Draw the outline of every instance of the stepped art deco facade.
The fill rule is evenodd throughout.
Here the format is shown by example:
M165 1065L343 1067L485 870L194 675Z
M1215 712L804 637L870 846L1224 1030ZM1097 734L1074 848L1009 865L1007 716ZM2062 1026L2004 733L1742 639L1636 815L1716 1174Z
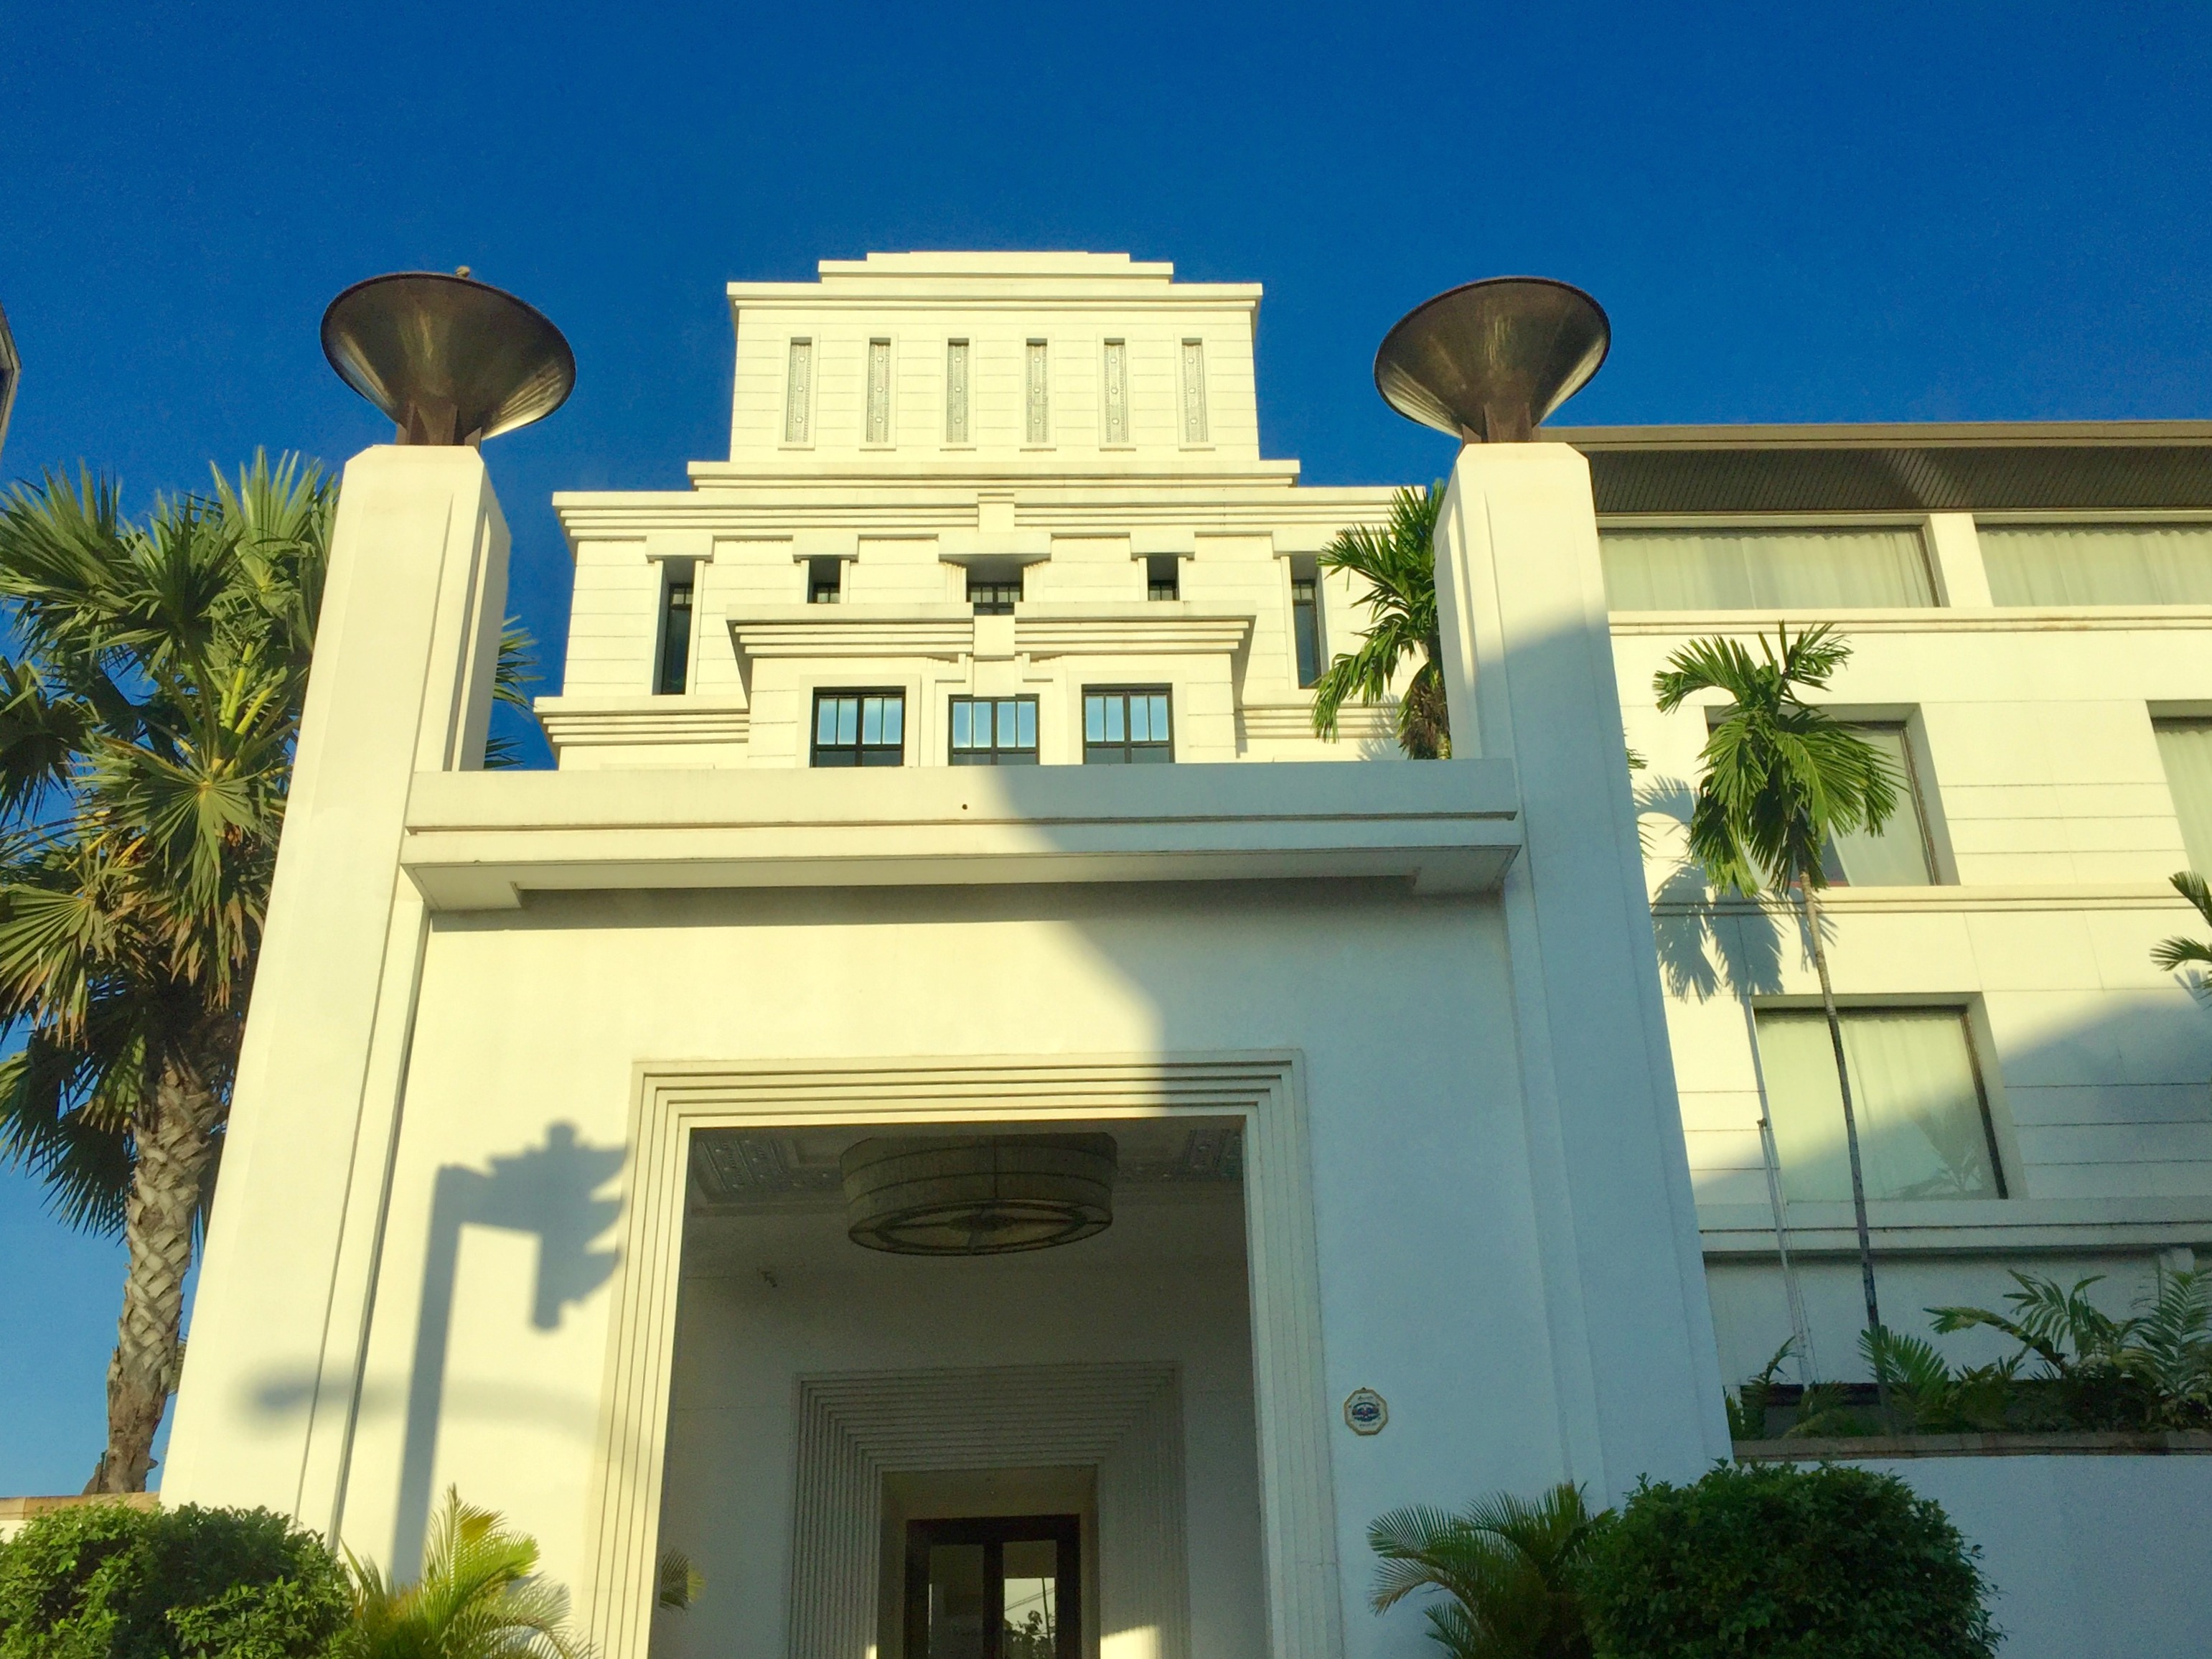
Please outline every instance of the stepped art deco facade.
M538 702L556 770L481 769L507 543L483 461L468 447L379 447L349 465L298 772L163 1491L284 1510L408 1575L447 1486L533 1532L606 1659L1312 1659L1419 1650L1418 1620L1371 1616L1364 1527L1384 1509L1577 1480L1605 1499L1728 1454L1721 1390L1801 1329L1824 1376L1856 1377L1857 1267L1804 952L1788 916L1711 901L1683 864L1680 825L1709 711L1654 712L1650 675L1682 640L1832 620L1858 651L1832 696L1913 781L1890 831L1837 848L1832 950L1867 1128L1875 1243L1893 1324L1934 1302L1994 1299L2009 1267L2106 1273L2121 1295L2212 1237L2212 1020L2147 952L2191 919L2164 879L2212 855L2212 427L1561 429L1462 450L1437 535L1452 760L1401 763L1387 705L1312 735L1312 682L1361 632L1355 590L1316 562L1340 530L1385 519L1389 488L1310 488L1261 450L1253 372L1257 286L1176 283L1170 266L1090 254L904 254L823 264L817 283L731 285L736 353L729 459L692 464L688 490L556 496L577 573L562 690ZM687 1613L654 1611L660 1559L684 1553L708 1587Z

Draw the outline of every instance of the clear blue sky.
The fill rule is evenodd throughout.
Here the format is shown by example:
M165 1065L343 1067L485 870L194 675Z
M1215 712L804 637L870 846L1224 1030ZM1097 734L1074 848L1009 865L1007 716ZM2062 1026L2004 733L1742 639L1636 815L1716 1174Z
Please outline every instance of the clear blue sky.
M1264 283L1259 357L1263 443L1322 483L1426 479L1449 464L1449 446L1388 413L1370 390L1371 351L1390 321L1433 290L1482 275L1534 271L1585 285L1612 314L1613 356L1565 417L1577 422L2212 416L2212 28L2199 5L1436 5L868 8L477 3L0 5L0 292L27 364L0 477L82 459L120 475L138 503L268 445L339 461L390 431L324 367L315 325L336 290L380 270L466 264L548 311L576 347L579 390L558 416L488 452L515 534L515 603L559 661L568 562L545 499L556 488L681 488L684 464L726 441L726 279L805 279L817 259L886 249L1012 246L1126 251L1197 278ZM0 1176L0 1493L76 1490L97 1452L120 1255L59 1230L19 1176Z

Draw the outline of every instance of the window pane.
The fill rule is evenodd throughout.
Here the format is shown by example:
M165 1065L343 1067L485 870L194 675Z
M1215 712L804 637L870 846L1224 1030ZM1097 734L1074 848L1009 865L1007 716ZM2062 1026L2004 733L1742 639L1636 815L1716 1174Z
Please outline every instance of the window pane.
M1675 531L1620 530L1601 532L1601 547L1609 607L1615 611L1718 611L1747 609L1926 607L1935 605L1934 592L1919 533L1911 528L1874 528L1835 530Z
M954 748L964 749L971 746L972 705L966 701L955 699L951 706L952 742Z
M1003 1547L1003 1612L1002 1659L1054 1659L1058 1624L1058 1545L1053 1540L1008 1540Z
M1036 703L1032 700L1024 699L1018 705L1018 728L1017 746L1026 750L1037 748L1036 722Z
M1856 886L1912 886L1931 884L1934 878L1926 845L1923 820L1903 729L1892 726L1853 727L1856 734L1885 754L1900 783L1898 808L1878 835L1858 831L1832 837L1827 861L1829 879Z
M1149 718L1149 700L1141 696L1129 697L1129 738L1131 742L1140 743L1152 740Z
M990 1614L983 1544L932 1545L928 1553L927 1659L981 1659L984 1652L985 1620Z
M837 700L826 698L817 700L817 724L816 740L817 744L824 744L835 743L837 716Z
M1164 694L1155 694L1149 698L1152 710L1152 741L1162 743L1168 741L1170 737L1168 697Z
M2212 605L2212 524L2154 526L1984 526L1977 529L1993 600L1997 605Z
M1103 701L1105 717L1105 739L1109 742L1121 742L1124 740L1126 698L1118 695L1107 696Z
M1104 740L1104 713L1106 700L1103 696L1086 696L1085 699L1085 738L1086 743L1097 743Z
M1306 579L1293 581L1293 615L1297 684L1302 687L1314 686L1320 676L1320 637L1317 589L1316 582Z
M2191 869L2212 877L2212 720L2160 721L2155 727L2158 744Z
M879 744L883 740L883 699L876 697L862 699L860 740L865 744Z
M1870 1200L1998 1198L2002 1196L1962 1014L1954 1010L1850 1011L1843 1018L1846 1059L1852 1081L1867 1194ZM1832 1049L1823 1015L1796 1012L1760 1013L1757 1018L1759 1049L1786 1196L1800 1201L1849 1201L1850 1195L1848 1152Z

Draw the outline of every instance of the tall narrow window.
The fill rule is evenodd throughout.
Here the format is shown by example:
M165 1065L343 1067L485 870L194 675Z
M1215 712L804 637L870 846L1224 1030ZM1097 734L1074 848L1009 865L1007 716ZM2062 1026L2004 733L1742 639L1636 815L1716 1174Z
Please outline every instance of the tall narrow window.
M1208 439L1203 342L1188 338L1181 343L1181 380L1183 442L1190 445L1205 444Z
M2192 719L2155 721L2154 732L2191 868L2212 879L2212 720Z
M1103 443L1113 447L1129 443L1129 420L1126 342L1109 339L1104 343L1103 362Z
M1850 729L1882 753L1902 783L1896 810L1878 835L1858 831L1832 836L1825 853L1823 866L1831 883L1856 886L1912 886L1933 884L1936 879L1923 795L1905 726L1901 725L1858 725Z
M811 750L811 765L821 768L900 766L903 760L903 693L893 690L820 690L815 696L815 731Z
M809 339L793 339L789 345L783 441L794 445L810 442L812 356L812 342Z
M1046 341L1035 339L1026 342L1024 362L1025 410L1025 443L1042 446L1049 441L1048 361Z
M948 342L945 380L945 442L953 445L963 445L969 442L969 342L963 340Z
M655 690L658 695L678 695L686 691L693 613L694 579L690 564L671 564L665 567Z
M836 604L842 600L842 574L843 561L834 556L817 556L808 559L808 603L812 604Z
M1166 763L1173 760L1169 688L1086 689L1084 695L1085 724L1085 761L1086 764Z
M891 361L890 341L877 338L869 342L866 398L866 442L872 445L884 445L890 443Z
M1037 701L1033 696L1009 698L953 697L951 702L950 763L956 765L1008 764L1036 764L1038 759Z
M1847 1009L1840 1018L1868 1197L1874 1200L2000 1199L2007 1195L1995 1138L1963 1012L1957 1009ZM1832 1045L1825 1017L1816 1011L1760 1011L1756 1017L1759 1048L1786 1197L1800 1201L1840 1202L1851 1199L1847 1144Z
M1317 578L1310 576L1294 576L1291 583L1293 629L1297 682L1301 688L1315 686L1322 674L1322 644Z
M1179 559L1173 554L1151 556L1147 556L1147 599L1155 601L1173 601L1180 599Z

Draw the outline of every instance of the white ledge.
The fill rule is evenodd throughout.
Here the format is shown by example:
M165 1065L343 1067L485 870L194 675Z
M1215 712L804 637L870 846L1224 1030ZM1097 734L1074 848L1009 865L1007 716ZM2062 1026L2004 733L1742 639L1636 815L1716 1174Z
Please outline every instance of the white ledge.
M1423 894L1494 890L1522 842L1516 777L1509 761L1470 760L1382 765L1324 763L1138 767L932 768L850 771L763 769L421 773L412 784L402 865L434 910L513 908L528 891L1390 878Z

